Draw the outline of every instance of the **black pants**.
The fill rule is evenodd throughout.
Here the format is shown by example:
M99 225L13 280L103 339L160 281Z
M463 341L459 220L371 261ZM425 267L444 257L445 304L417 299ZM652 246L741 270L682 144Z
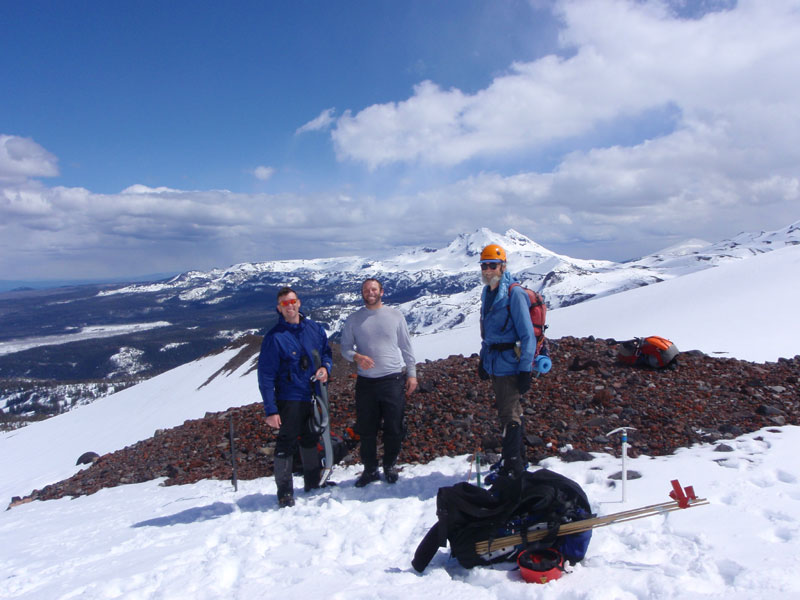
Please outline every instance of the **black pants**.
M275 455L279 457L293 457L298 444L298 437L300 446L306 448L315 447L321 435L311 430L309 423L313 413L313 404L309 401L282 401L278 400L277 404L281 420L281 425L277 437Z
M355 393L357 420L355 428L360 437L360 457L366 470L374 470L378 467L377 452L377 435L379 430L383 430L384 453L383 460L384 467L394 465L400 452L402 441L405 435L404 413L405 407L405 373L400 373L378 378L357 377Z

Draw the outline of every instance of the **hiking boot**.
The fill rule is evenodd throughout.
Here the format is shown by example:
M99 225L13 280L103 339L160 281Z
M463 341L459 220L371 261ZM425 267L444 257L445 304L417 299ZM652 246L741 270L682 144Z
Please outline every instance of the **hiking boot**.
M399 475L397 468L393 465L389 466L384 466L383 471L384 469L384 477L387 483L392 484L396 483L398 481Z
M512 422L507 425L502 442L502 461L503 465L500 472L505 475L515 478L520 477L525 470L525 465L520 452L522 445L522 426L518 423Z
M316 470L312 471L304 471L303 475L304 481L304 492L308 492L314 489L318 489L320 487L319 482L320 482L321 470Z
M316 447L308 448L300 447L300 453L303 466L304 492L309 492L310 490L319 488L319 484L321 476L321 469L319 459L319 454Z
M380 479L379 473L377 468L372 469L365 469L355 483L355 486L360 488Z
M278 503L280 508L294 506L292 470L293 457L286 457L276 456L274 460L274 473L277 490Z

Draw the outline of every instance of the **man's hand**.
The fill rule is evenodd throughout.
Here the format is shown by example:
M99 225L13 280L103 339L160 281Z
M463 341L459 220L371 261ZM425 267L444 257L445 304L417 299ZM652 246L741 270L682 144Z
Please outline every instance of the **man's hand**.
M481 380L489 380L490 376L483 366L482 360L480 360L478 366L478 375L480 379Z
M315 374L315 380L321 383L326 383L328 379L328 370L324 367L320 367Z
M413 377L407 377L405 385L405 391L407 396L413 393L418 386L418 382L417 378Z
M282 423L281 420L280 415L276 413L277 414L270 415L266 417L266 421L269 426L274 429L279 429Z
M374 367L375 364L373 359L368 356L356 353L354 356L354 360L362 370L368 370Z
M530 390L531 386L532 377L531 372L519 372L517 378L518 390L521 396L525 393Z

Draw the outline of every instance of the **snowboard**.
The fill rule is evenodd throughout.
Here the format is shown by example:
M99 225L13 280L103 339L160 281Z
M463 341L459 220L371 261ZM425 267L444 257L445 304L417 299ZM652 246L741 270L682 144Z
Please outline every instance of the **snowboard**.
M327 388L327 383L319 382L319 394L315 392L312 398L314 409L314 415L315 423L321 431L320 439L322 442L324 454L319 486L324 487L331 475L334 462L334 455L331 437L329 406ZM322 366L321 359L318 351L314 350L312 352L314 362L315 370L317 370Z

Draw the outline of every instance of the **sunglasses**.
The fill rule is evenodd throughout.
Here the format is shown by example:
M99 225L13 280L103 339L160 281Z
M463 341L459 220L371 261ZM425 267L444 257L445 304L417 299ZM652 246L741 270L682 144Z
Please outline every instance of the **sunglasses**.
M480 263L481 270L494 270L500 267L501 263Z
M296 304L298 301L298 299L294 298L293 299L283 300L280 301L280 305L284 307L288 307L287 306Z

